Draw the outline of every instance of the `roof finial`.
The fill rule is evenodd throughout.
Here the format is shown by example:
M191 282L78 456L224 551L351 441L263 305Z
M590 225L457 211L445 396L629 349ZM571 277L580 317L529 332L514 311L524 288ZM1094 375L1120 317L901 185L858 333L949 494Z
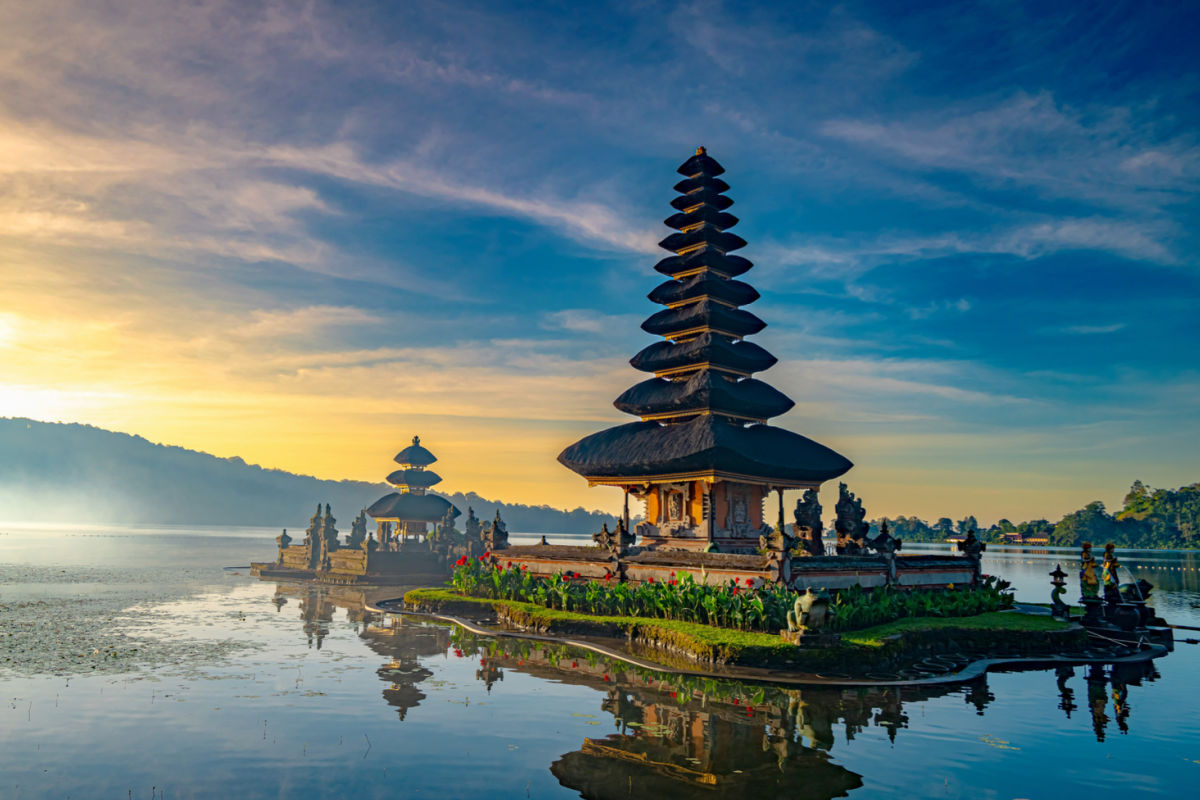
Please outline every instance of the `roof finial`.
M419 435L414 435L412 442L413 445L416 446L420 444Z
M705 155L707 151L705 147L701 145L697 147L696 151L696 155Z

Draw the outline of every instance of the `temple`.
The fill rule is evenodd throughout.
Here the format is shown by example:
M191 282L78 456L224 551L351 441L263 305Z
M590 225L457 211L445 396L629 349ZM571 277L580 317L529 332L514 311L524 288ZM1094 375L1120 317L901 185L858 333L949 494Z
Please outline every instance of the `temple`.
M779 492L779 527L783 525L783 490L812 489L849 471L852 462L831 449L801 435L767 424L794 406L793 401L754 375L772 367L778 359L746 338L763 330L767 323L743 308L760 298L753 286L736 279L751 270L752 262L731 252L747 244L730 230L739 220L726 210L732 205L722 166L701 148L677 169L685 178L673 187L681 194L670 203L678 211L664 221L676 231L658 244L674 254L659 261L654 268L668 279L648 294L650 300L666 307L643 322L642 330L662 338L632 357L631 366L654 376L621 393L613 405L641 420L594 433L563 450L558 460L594 485L620 486L625 493L625 525L629 527L628 496L645 502L645 519L636 527L643 547L662 550L676 549L750 553L759 549L759 537L773 528L764 519L764 500L772 491Z
M251 562L251 573L264 578L314 580L326 583L369 585L391 585L409 583L442 583L450 572L451 551L460 535L452 526L461 512L445 498L428 493L428 489L441 481L441 477L427 467L436 462L436 457L414 436L411 444L393 458L401 467L387 475L387 481L398 490L381 497L355 519L346 542L341 541L329 506L325 505L323 514L319 504L302 542L296 544L285 530L276 540L279 547L275 562ZM374 537L367 532L367 514L376 521L377 531ZM430 523L439 523L430 531Z
M451 522L462 513L446 499L425 491L443 480L438 474L426 468L437 461L437 457L421 445L419 436L414 436L411 445L400 451L393 459L401 467L387 475L386 481L399 490L377 500L366 511L377 523L377 535L381 550L403 549L407 546L428 546L429 525L442 521L448 515Z

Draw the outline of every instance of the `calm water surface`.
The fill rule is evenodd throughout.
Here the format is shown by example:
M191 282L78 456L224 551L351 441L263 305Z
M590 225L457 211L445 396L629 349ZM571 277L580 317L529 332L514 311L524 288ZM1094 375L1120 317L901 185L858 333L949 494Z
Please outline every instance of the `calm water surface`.
M583 653L466 636L459 630L366 613L364 592L258 582L243 567L272 554L274 530L214 528L36 528L0 524L0 798L638 797L661 796L1073 798L1098 796L1193 797L1200 769L1200 646L1180 642L1175 653L1147 669L1002 672L967 685L933 690L788 690L722 681L691 681L611 664ZM1128 550L1121 560L1156 585L1156 607L1170 622L1200 626L1200 559L1191 554ZM1074 575L1071 552L992 548L984 569L1014 580L1020 601L1048 601L1048 573L1059 560Z

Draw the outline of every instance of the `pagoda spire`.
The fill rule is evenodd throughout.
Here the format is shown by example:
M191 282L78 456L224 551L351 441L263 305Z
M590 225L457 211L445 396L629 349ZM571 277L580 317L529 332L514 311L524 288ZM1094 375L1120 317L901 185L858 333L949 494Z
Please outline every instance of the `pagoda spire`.
M768 425L766 421L791 409L794 401L753 375L775 365L775 356L745 338L761 331L767 324L743 307L757 301L759 292L738 278L754 267L751 261L734 253L748 244L731 230L739 219L727 211L733 204L722 166L701 147L676 170L684 177L674 187L678 194L669 204L677 211L664 221L674 231L658 244L672 253L653 267L668 279L649 292L648 299L664 307L641 324L644 331L662 338L638 352L630 362L636 369L654 376L622 392L613 405L641 420L603 430L579 440L562 451L559 461L594 484L609 484L644 493L651 484L675 485L682 481L730 481L731 498L749 484L772 489L814 487L851 469L851 462L833 450L796 433ZM705 523L711 538L727 524L712 508ZM714 497L709 490L696 483L687 497ZM738 510L729 524L740 527ZM694 508L684 515L696 521Z
M632 387L615 400L615 407L648 421L677 422L708 413L741 424L763 422L790 409L795 404L788 397L750 375L775 365L775 356L744 338L761 331L767 324L741 307L757 301L759 294L752 286L733 277L747 272L754 265L743 257L729 254L747 245L744 239L728 231L738 223L738 218L725 211L734 203L725 193L730 186L718 177L725 169L701 147L677 169L685 178L674 187L681 194L670 203L679 212L667 218L664 224L677 230L658 244L675 254L660 261L654 269L670 277L647 295L651 301L667 307L649 317L642 325L644 331L663 337L663 341L647 346L630 361L635 368L656 376Z

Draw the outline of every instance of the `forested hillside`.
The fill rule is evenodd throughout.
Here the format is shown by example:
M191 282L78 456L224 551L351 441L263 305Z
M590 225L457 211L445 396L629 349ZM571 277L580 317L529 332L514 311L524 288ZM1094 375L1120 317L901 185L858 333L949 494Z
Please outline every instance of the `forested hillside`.
M938 542L975 528L984 541L999 542L1045 538L1050 545L1077 546L1085 540L1099 545L1111 541L1122 547L1185 549L1200 547L1200 482L1174 489L1154 489L1137 480L1123 500L1123 508L1114 514L1109 513L1102 501L1094 501L1083 508L1068 514L1055 524L1043 519L1013 524L1006 518L987 528L980 527L973 516L958 521L942 518L931 524L915 517L899 517L887 520L893 534L906 541L923 542ZM871 526L876 530L881 520L876 520Z
M335 516L347 523L359 510L393 489L385 484L326 480L248 464L240 458L219 458L206 453L149 442L144 438L79 424L47 423L17 418L0 418L0 519L25 521L257 525L303 528L316 502L331 503ZM616 517L579 508L571 511L490 500L472 494L444 494L465 513L470 505L481 519L490 519L498 508L512 532L592 533L606 523L614 526Z

